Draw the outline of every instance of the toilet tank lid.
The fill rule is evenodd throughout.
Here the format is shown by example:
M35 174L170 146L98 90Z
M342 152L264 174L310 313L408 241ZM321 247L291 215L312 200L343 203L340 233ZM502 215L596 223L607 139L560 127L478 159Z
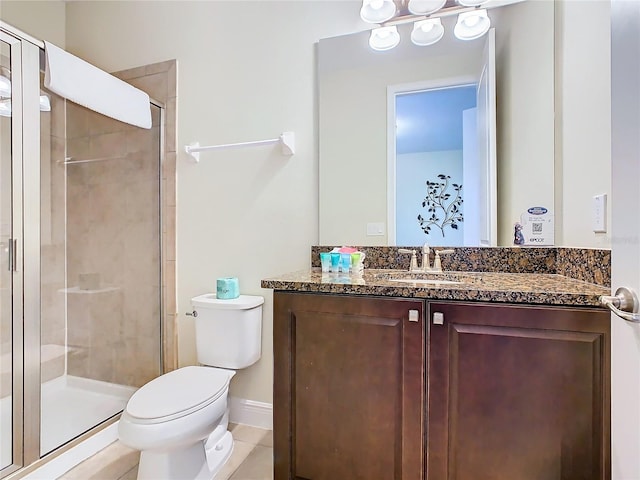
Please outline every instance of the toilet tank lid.
M218 299L215 294L209 293L198 296L191 299L191 302L194 307L224 309L233 309L237 310L244 309L249 309L257 307L264 303L264 299L262 296L242 295L234 299Z

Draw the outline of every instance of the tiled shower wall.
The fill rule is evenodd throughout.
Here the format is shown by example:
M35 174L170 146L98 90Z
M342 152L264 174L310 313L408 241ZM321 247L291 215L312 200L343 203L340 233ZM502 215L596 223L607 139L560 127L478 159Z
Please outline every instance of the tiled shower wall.
M175 205L177 66L174 60L115 73L121 78L148 92L152 98L164 104L164 123L160 125L160 117L156 107L152 133L128 126L81 108L50 93L52 112L41 112L41 206L42 382L64 374L66 348L68 348L68 374L138 386L161 373L177 368L175 329L176 306L175 275ZM112 160L64 166L65 156L77 159L95 158L102 154ZM79 287L80 274L98 273L98 284ZM1 371L0 378L3 392L9 393L10 372ZM3 338L10 338L10 322L1 324ZM9 354L8 345L1 344L0 353ZM158 224L158 209L162 215L162 232ZM158 247L161 243L163 255L161 266ZM2 159L10 159L10 150L2 154ZM160 366L160 343L164 355ZM157 160L160 155L162 162L158 169ZM0 125L8 130L8 121ZM160 340L161 321L164 335ZM2 315L2 319L10 319L11 315Z
M67 312L68 374L125 385L140 386L160 374L160 320L161 316L160 245L160 108L152 107L152 130L141 129L111 119L67 101L67 155L73 161L90 160L85 163L71 163L66 166L67 242Z

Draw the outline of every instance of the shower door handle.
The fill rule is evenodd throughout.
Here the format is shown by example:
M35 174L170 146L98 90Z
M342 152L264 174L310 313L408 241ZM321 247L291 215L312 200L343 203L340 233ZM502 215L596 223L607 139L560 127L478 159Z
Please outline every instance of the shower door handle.
M17 240L9 238L8 243L8 270L12 272L17 271L16 267L17 249Z

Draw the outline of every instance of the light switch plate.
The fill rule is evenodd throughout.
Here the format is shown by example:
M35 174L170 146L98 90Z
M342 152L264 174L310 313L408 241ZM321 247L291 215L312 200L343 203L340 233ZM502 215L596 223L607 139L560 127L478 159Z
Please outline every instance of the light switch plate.
M606 233L606 223L607 201L607 194L601 194L593 197L593 209L592 214L593 232L598 233Z
M385 232L384 233L385 227L385 223L383 222L375 222L373 223L367 223L366 227L367 231L367 236L383 236Z

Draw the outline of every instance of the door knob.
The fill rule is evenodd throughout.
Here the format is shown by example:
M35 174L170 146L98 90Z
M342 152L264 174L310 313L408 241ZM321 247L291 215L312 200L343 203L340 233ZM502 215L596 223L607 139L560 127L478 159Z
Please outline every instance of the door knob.
M617 315L627 321L635 323L640 323L639 302L637 294L633 289L626 287L619 287L616 291L614 296L599 296L600 303L606 306Z

